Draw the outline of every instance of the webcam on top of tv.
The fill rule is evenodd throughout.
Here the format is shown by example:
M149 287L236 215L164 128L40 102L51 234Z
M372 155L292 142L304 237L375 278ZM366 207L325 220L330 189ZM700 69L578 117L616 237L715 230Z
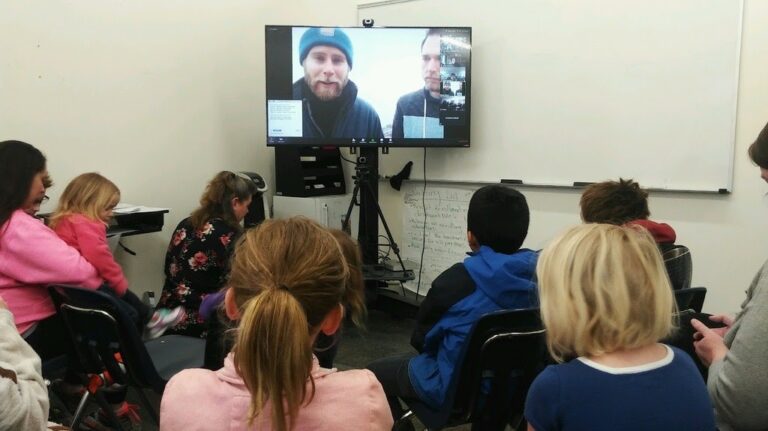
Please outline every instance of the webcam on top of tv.
M367 18L362 20L362 25L366 28L372 28L374 25L374 20L369 18Z

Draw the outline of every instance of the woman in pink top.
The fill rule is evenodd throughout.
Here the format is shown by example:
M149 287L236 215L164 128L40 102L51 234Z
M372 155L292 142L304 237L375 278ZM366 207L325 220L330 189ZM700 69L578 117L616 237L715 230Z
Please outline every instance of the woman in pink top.
M343 318L342 302L349 271L338 243L328 231L316 223L305 218L298 217L284 220L269 220L247 232L237 245L232 262L229 285L225 298L225 311L230 318L239 321L234 349L226 359L224 368L215 372L201 369L185 370L173 377L166 387L161 406L161 430L338 430L343 429L390 430L393 422L383 389L372 373L366 370L339 371L320 368L311 350L318 333L331 335L338 330Z
M44 361L69 351L69 340L62 321L56 314L46 286L53 283L72 284L95 289L101 284L101 280L93 266L74 249L61 240L54 232L33 216L38 211L50 181L47 174L45 158L41 152L29 144L18 141L0 141L0 294L5 300L15 319L17 329Z

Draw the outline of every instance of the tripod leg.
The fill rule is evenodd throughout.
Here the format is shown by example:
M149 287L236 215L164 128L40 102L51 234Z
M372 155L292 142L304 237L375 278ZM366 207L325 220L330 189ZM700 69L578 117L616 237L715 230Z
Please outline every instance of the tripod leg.
M351 214L355 205L357 204L357 198L359 193L359 189L360 185L356 184L353 190L352 197L349 204L346 214L343 220L342 226L342 230L351 235Z
M378 215L386 232L391 247L397 258L401 268L404 273L407 271L400 255L399 247L395 241L387 222L384 216L382 209L369 186L367 183L362 183L363 187L368 194L372 202L376 203L375 204Z

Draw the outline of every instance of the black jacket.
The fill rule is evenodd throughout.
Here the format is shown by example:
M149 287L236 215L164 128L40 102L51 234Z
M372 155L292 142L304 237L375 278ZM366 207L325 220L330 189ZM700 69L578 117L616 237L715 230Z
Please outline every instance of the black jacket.
M322 106L322 102L310 103L313 96L303 77L293 84L293 100L303 100L303 138L374 138L378 140L384 137L379 117L375 110L365 101L357 97L358 90L354 82L349 81L340 95L341 102L333 124L331 136L326 136L320 129L312 113L312 108L318 109L318 106Z

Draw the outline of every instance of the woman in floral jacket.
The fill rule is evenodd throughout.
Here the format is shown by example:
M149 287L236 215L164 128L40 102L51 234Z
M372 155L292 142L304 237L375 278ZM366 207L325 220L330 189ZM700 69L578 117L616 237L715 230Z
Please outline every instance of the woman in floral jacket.
M200 205L190 216L179 223L174 232L167 250L165 261L165 269L166 279L158 306L173 308L182 305L186 312L186 318L166 332L205 338L206 325L198 313L199 306L206 295L216 292L224 285L229 269L229 258L236 239L242 230L240 224L247 213L253 195L257 192L255 183L248 178L229 171L222 171L211 180L201 198Z

